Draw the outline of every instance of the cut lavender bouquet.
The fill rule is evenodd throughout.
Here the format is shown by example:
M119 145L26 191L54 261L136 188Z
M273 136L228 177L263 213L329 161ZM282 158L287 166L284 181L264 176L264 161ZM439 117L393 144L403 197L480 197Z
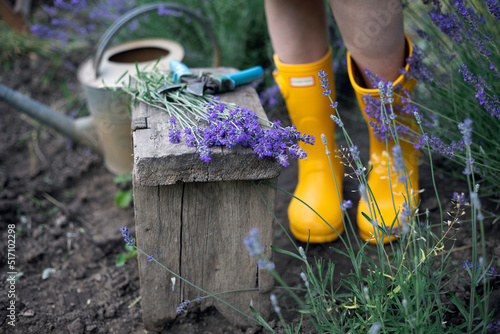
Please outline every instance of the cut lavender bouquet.
M211 160L211 148L218 146L232 148L238 145L249 148L260 158L271 157L285 167L289 165L289 158L307 159L307 152L298 146L298 141L314 145L315 137L301 133L293 126L283 127L279 121L272 122L259 116L251 110L231 104L221 102L220 98L216 96L198 96L190 93L181 88L164 92L158 92L160 87L174 83L170 74L162 71L155 66L152 70L137 71L137 73L129 75L129 81L120 88L132 97L132 103L142 102L168 113L170 122L169 141L175 144L185 142L187 146L196 148L201 160L207 162Z

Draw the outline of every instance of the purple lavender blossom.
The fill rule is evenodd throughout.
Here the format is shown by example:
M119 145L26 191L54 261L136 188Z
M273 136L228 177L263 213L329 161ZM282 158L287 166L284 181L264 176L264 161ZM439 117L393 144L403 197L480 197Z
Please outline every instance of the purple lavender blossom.
M122 236L123 236L125 242L127 242L127 246L133 246L135 241L135 240L129 231L127 227L123 227L119 230L122 232Z
M257 257L259 258L257 262L258 267L263 268L269 271L275 270L275 264L271 261L268 260L263 257L264 247L261 242L258 230L254 227L245 238L243 242L248 252L251 257Z
M402 155L402 151L400 145L394 145L391 150L392 155L393 159L393 166L396 173L403 173L405 165L404 160Z
M341 211L345 211L350 208L352 208L353 204L351 200L344 200L341 206Z
M150 262L154 259L154 255L152 253L148 258L148 262Z
M421 82L431 82L434 78L433 73L429 70L427 66L424 62L424 60L427 56L427 54L417 46L414 46L412 55L406 59L406 60L409 65L409 69L407 72L404 68L400 70L401 74L405 75L405 77L409 79L414 78Z
M453 193L452 201L456 203L456 205L461 206L469 205L466 197L464 193L459 194L456 192Z
M92 33L107 29L110 23L114 21L123 14L131 9L135 6L135 0L108 0L103 2L93 3L90 7L86 0L71 0L67 1L61 0L54 0L53 6L42 6L42 8L51 20L49 24L45 25L32 25L31 30L34 35L40 38L57 41L61 46L65 46L72 38L84 37L91 40L101 37L96 33L94 37ZM87 17L85 20L73 19L78 16L78 18ZM129 29L133 28L130 25Z
M267 88L260 93L259 96L260 101L263 106L267 106L271 108L273 108L279 105L279 97L281 93L278 85L274 85L271 87Z
M264 251L264 246L261 244L258 229L254 228L249 232L249 233L247 237L245 238L243 242L250 256L253 257L260 256Z
M165 16L181 17L184 14L180 11L166 8L164 6L160 6L158 9L158 15Z
M170 142L176 144L180 142L181 138L181 132L176 126L176 121L175 117L171 116L170 119L171 128L168 133Z
M500 320L498 321L496 321L489 324L488 329L488 333L490 333L495 334L500 333Z
M472 126L473 122L470 118L466 118L463 122L458 124L458 127L461 133L462 133L463 139L464 144L468 146L472 145L472 134L473 130Z
M270 157L286 167L289 163L289 155L293 158L307 159L307 152L297 144L301 142L313 145L315 137L300 133L295 126L283 127L279 121L274 122L270 127L265 128L256 114L250 110L237 107L231 110L215 96L205 106L207 116L201 120L200 126L193 128L188 128L184 130L186 145L196 147L202 161L209 162L211 159L211 148L215 146L225 146L229 148L239 145L252 149L259 159Z
M481 275L485 274L488 279L492 279L498 276L498 274L495 268L494 267L486 268L486 266L481 266L479 263L475 265ZM463 269L466 270L472 270L473 268L473 263L466 259L462 264Z
M489 112L491 116L495 117L500 118L500 99L496 95L492 94L486 94L485 91L491 91L491 86L487 84L486 80L480 75L474 75L468 68L464 63L459 68L459 73L463 74L464 81L471 87L475 88L476 94L475 96L481 106L482 106Z
M270 294L270 297L271 303L275 312L278 313L280 313L281 309L278 304L277 298L275 294Z
M328 74L323 70L319 70L318 75L319 79L320 77L321 88L324 90L322 94L325 96L330 96L331 94L331 90L329 89Z
M496 0L486 0L485 3L489 10L492 15L498 20L500 19L500 9L499 2Z
M358 160L360 155L359 149L358 149L357 145L353 145L349 147L349 150L351 155L354 160Z

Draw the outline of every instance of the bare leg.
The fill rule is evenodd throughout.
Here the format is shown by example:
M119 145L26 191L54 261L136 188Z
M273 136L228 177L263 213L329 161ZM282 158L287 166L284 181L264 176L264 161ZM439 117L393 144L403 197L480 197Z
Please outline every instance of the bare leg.
M314 62L324 57L328 50L328 34L326 22L325 3L323 0L306 1L302 0L266 0L265 5L268 28L274 50L281 62L289 64L300 64Z
M365 82L365 87L371 88L364 70L368 69L386 80L393 81L400 76L399 69L405 66L405 44L402 5L400 0L329 0L336 21L346 46L362 75Z

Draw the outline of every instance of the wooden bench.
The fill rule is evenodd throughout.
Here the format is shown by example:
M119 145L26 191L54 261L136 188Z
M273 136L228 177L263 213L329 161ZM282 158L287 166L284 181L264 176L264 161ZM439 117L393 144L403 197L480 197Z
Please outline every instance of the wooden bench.
M138 246L174 272L200 287L213 294L236 290L250 290L219 295L228 303L250 315L250 304L266 319L270 312L269 293L274 283L271 275L264 269L257 267L255 258L250 257L242 242L252 228L258 228L267 258L271 258L272 227L273 217L260 195L265 198L269 206L274 209L276 191L272 187L260 184L255 185L253 180L267 180L275 183L281 169L277 163L270 159L259 159L248 149L238 147L231 149L214 147L209 164L201 161L195 149L184 144L171 144L168 140L168 115L160 110L141 104L132 109L132 128L134 163L133 178L136 236ZM138 256L144 326L147 330L158 331L177 316L176 309L185 299L193 300L204 294L178 279L173 283L173 276L154 262L149 262L144 255ZM252 110L262 117L266 117L255 90L247 84L221 96L221 100ZM245 327L256 323L213 298L205 298L201 303L202 310L213 305L234 325ZM226 68L216 68L209 71L223 73L235 70Z

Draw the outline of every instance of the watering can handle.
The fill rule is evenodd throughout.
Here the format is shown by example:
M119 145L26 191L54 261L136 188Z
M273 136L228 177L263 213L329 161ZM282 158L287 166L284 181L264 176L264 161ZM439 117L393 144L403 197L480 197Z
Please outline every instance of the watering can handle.
M148 12L157 10L161 8L170 9L183 12L185 14L189 17L198 21L202 26L213 44L213 67L218 67L220 64L220 50L218 42L209 24L194 11L182 5L176 3L163 2L159 3L148 3L133 9L129 11L117 19L106 31L100 39L93 63L93 67L96 79L99 75L99 68L104 52L114 37L123 27L123 26L137 17Z

